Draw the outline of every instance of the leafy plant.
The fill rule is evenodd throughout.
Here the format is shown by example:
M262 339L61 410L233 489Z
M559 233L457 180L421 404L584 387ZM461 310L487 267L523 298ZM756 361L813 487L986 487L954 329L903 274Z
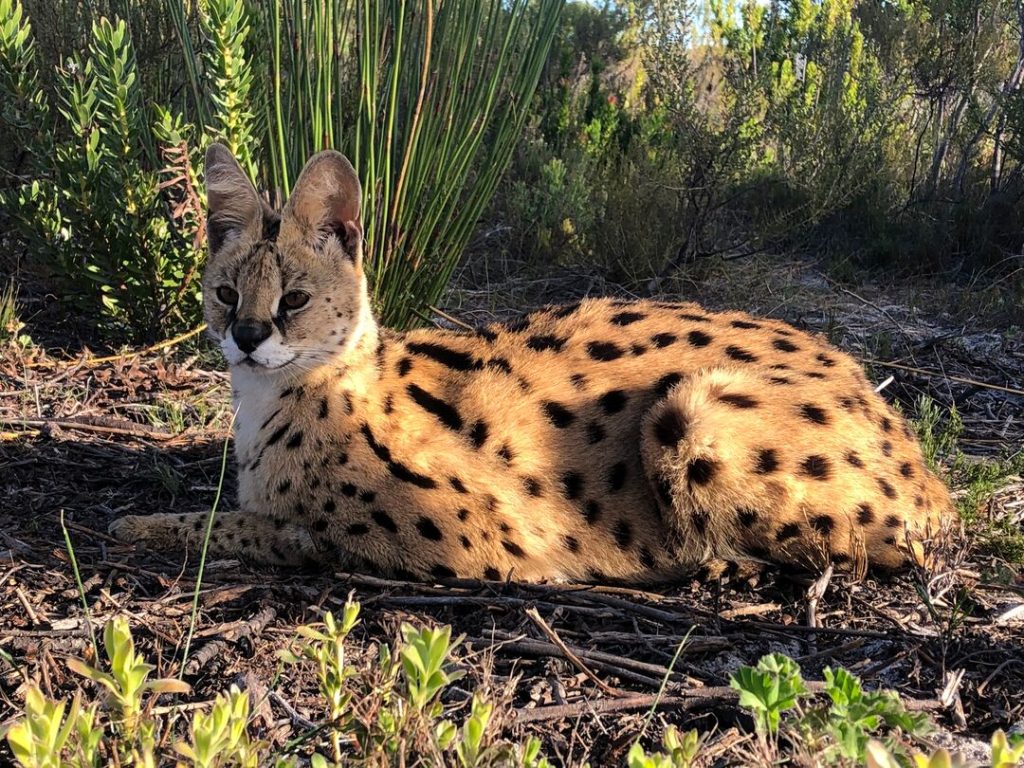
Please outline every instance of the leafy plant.
M807 689L800 672L799 666L790 658L778 653L763 656L756 667L741 667L730 679L730 687L739 692L739 704L754 713L756 730L761 736L773 737L777 735L782 714L796 707L799 699L807 694Z
M104 647L110 669L107 673L78 659L70 659L67 664L71 670L100 685L106 689L115 714L114 723L129 741L135 738L140 728L146 725L143 718L143 699L146 693L186 693L191 689L186 683L172 678L149 680L150 674L156 667L147 663L141 655L136 653L130 627L124 618L118 617L108 622L104 630Z
M80 692L73 698L65 716L66 702L49 701L36 685L27 688L24 716L7 730L6 738L16 760L26 768L83 768L96 765L102 733L96 722L97 704L82 707Z
M255 768L259 763L259 755L266 749L266 745L252 742L247 731L249 720L249 696L233 685L227 693L218 695L209 714L198 712L193 719L191 741L177 744L176 751L191 762L197 768L213 768L217 766L235 765L241 768Z
M628 768L688 768L693 765L700 749L700 737L695 729L682 734L672 725L663 734L662 746L665 751L648 754L638 742L631 747L627 757Z

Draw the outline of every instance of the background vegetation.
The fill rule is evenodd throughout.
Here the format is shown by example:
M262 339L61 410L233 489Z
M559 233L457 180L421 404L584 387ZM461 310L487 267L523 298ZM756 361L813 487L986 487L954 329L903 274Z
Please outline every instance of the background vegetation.
M429 3L273 0L99 0L95 2L0 0L0 207L22 273L73 303L91 324L116 336L159 336L199 322L197 271L203 249L202 182L195 165L207 141L224 139L273 199L286 195L306 156L323 146L337 146L352 156L366 182L367 236L377 304L389 323L410 324L442 293L457 261L476 230L488 234L487 245L537 262L594 263L613 279L647 289L704 258L778 249L827 253L839 269L884 267L902 272L1007 270L1021 251L1024 140L1024 5L1018 0L745 0L653 0L597 4L546 0Z

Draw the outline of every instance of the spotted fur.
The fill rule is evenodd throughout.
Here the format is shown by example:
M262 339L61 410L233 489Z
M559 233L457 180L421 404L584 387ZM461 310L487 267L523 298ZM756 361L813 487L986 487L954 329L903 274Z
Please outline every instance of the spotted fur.
M215 236L204 281L207 321L232 366L240 510L217 515L212 552L273 564L321 563L431 579L452 578L658 581L721 559L766 558L783 564L866 563L893 569L922 556L917 541L953 512L946 486L925 466L920 448L899 416L873 390L856 362L824 341L779 322L735 312L713 313L691 303L589 299L567 307L551 307L470 333L426 329L398 332L378 327L370 311L362 262L358 180L344 157L327 151L309 161L278 223L267 236L269 213L228 151L213 146L206 167ZM120 537L162 548L196 546L205 527L203 516L164 514L120 519L111 529ZM242 321L268 334L256 347L238 328ZM234 307L219 299L238 294Z

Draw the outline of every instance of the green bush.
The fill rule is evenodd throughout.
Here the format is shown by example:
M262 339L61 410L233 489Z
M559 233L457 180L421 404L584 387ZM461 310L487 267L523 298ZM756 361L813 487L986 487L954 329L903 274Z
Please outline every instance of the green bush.
M0 186L0 206L13 219L13 232L27 251L27 264L89 319L112 334L156 336L199 322L198 270L203 251L203 188L195 170L206 144L218 139L230 147L256 182L278 201L287 194L307 156L325 146L348 152L363 180L367 259L375 302L386 324L408 325L439 296L511 156L554 33L563 0L430 3L414 14L401 2L382 3L218 0L116 3L118 18L97 17L86 33L60 31L62 37L87 41L82 57L58 58L59 43L36 46L32 26L19 0L0 0L1 119L16 133L27 157L4 158L7 183ZM157 30L166 43L141 65L134 47L138 30ZM46 18L84 24L78 3L59 0L55 9L37 8Z

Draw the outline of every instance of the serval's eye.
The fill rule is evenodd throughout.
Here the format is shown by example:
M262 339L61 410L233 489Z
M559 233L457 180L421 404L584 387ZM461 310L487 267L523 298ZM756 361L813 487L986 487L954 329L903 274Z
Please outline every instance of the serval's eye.
M283 296L281 300L281 306L286 310L295 310L301 308L308 302L309 298L308 294L300 291L290 291Z
M216 296L220 302L231 307L236 307L238 302L238 293L232 288L229 286L223 285L216 288Z

